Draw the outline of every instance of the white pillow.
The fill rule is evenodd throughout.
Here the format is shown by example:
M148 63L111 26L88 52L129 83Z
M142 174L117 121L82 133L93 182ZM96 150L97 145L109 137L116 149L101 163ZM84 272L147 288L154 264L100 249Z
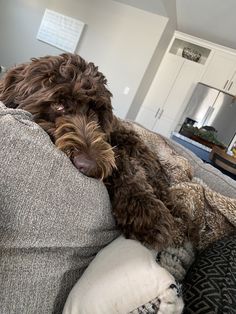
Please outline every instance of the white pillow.
M97 254L75 286L73 288L69 295L62 314L114 314L112 313L126 314L132 311L132 313L139 313L137 308L155 299L159 301L159 310L149 313L167 314L171 313L176 314L181 313L183 309L183 301L180 295L175 281L172 275L155 261L155 256L152 252L135 240L130 240L126 239L122 236L120 236Z

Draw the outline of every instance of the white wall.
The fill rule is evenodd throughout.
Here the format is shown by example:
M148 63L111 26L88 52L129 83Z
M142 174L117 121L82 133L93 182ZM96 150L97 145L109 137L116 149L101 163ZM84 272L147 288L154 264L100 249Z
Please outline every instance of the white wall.
M176 0L147 0L114 0L119 2L128 4L134 7L154 13L158 15L164 16L168 17L168 21L154 52L147 68L134 97L128 112L127 113L126 118L133 120L135 119L141 107L145 97L149 89L157 71L164 55L172 37L177 27L176 6Z
M176 24L172 22L174 21L169 20L160 40L152 57L144 75L137 91L126 116L126 118L134 121L142 105L146 95L148 92L153 80L160 65L163 57L170 42L173 36L175 30Z
M106 76L108 80L108 85L113 95L113 106L117 115L121 117L125 117L131 104L150 61L166 26L168 18L147 12L110 0L9 0L11 1L0 0L0 64L7 66L25 61L32 57L41 56L47 54L58 54L62 52L58 49L36 40L36 36L45 8L47 8L72 17L77 18L84 22L86 26L78 47L78 53L89 61L93 61ZM130 88L128 95L124 95L125 86Z

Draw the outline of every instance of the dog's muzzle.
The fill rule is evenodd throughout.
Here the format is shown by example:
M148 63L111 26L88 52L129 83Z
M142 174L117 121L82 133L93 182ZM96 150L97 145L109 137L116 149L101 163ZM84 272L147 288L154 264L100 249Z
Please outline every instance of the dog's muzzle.
M82 155L78 155L72 158L72 161L76 168L82 173L87 176L92 177L96 177L97 175L97 170L96 172L97 167L96 162L87 156L80 154Z
M103 179L110 175L114 169L116 169L115 155L113 149L110 144L106 141L106 137L105 133L101 131L98 124L94 121L82 116L64 116L57 119L56 128L54 132L55 144L57 147L67 154L77 169L82 173L87 176L99 179Z

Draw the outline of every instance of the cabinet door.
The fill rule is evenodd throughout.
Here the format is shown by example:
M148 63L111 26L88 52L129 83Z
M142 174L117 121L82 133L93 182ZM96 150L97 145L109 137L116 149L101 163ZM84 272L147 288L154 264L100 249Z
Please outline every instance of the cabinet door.
M226 91L229 87L231 79L235 71L236 67L236 57L233 56L226 53L222 53L216 52L212 58L201 80L201 82L202 82L210 86Z
M159 133L163 135L163 136L170 137L171 135L172 129L173 123L174 125L174 120L167 117L163 115L160 119L157 120L152 130L157 133Z
M157 72L143 103L135 120L142 125L151 130L152 130L155 124L156 120L159 115L168 96L172 88L179 73L184 62L184 59L170 53L168 53L164 58Z
M170 91L174 84L177 76L184 62L184 59L170 53L168 53L164 58L161 64L146 96L142 105L143 106L153 111L155 114L159 108L162 108L168 96Z
M168 134L175 129L178 123L192 93L204 70L204 67L200 64L190 61L186 60L184 63L172 89L159 116L155 126L153 130L154 130L164 135ZM165 121L165 126L163 121Z
M236 71L235 71L230 81L230 82L227 87L226 92L234 96L236 95Z
M156 119L156 115L154 111L149 109L150 108L144 108L146 107L142 106L138 113L138 114L135 120L136 121L148 129L152 130L153 126L155 125Z

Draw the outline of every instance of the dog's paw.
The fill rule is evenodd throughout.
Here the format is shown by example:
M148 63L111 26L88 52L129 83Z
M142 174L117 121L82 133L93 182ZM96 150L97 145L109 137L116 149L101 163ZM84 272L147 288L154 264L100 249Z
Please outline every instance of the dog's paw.
M192 244L189 242L185 242L183 246L181 247L176 248L174 247L170 247L160 252L156 255L156 260L160 265L171 273L177 281L182 281L184 278L186 274L188 269L191 265L194 260L195 254L194 255L194 250Z
M184 303L182 297L181 286L174 283L170 285L168 289L161 293L158 298L160 303L159 302L159 307L158 314L178 314L182 313L184 307Z

